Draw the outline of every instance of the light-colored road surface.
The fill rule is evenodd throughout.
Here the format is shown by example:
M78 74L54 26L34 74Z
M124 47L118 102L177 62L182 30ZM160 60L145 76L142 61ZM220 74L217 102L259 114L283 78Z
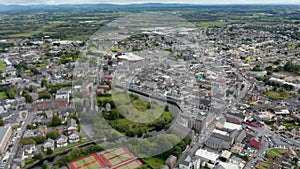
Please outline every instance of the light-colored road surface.
M17 151L18 145L19 147L19 142L23 135L26 129L26 126L31 122L33 118L33 114L29 105L27 105L26 110L27 108L28 112L24 125L21 126L21 130L20 130L18 135L21 137L17 137L17 141L16 139L15 143L12 148L11 152L12 152L6 164L5 169L7 168L11 168L12 162L15 157Z

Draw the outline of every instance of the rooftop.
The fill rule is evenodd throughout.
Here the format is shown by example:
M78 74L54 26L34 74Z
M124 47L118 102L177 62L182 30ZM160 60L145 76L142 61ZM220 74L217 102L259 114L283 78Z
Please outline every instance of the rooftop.
M1 142L7 132L10 128L11 127L5 127L7 126L3 127L0 127L0 138Z
M206 160L216 161L219 157L219 155L212 152L206 151L208 150L200 149L196 151L195 155L200 157L201 158L208 159Z

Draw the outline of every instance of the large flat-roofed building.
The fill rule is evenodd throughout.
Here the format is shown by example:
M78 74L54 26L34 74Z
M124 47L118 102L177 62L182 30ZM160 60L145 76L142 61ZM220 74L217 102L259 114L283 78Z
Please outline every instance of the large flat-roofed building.
M12 128L10 127L0 127L0 154L3 154L6 147L12 134Z
M210 152L206 150L202 149L198 149L195 154L195 156L199 157L201 161L202 160L205 161L207 164L212 166L211 169L218 161L219 155L213 152Z

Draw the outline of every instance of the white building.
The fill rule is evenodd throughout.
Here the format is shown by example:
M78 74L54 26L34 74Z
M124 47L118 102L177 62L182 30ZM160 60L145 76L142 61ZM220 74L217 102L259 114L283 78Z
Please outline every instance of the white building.
M202 149L198 149L195 154L195 155L208 164L208 166L212 168L212 166L213 168L218 161L219 155L220 154L213 153L215 152L210 152L206 150Z
M188 155L190 156L187 156L185 160L179 163L179 169L200 169L201 162L199 157L192 156Z

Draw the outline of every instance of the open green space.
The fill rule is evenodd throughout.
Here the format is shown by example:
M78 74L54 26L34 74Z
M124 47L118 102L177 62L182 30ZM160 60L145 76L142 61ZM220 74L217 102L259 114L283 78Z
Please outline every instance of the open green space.
M104 96L103 98L99 97L97 99L98 107L105 108L108 102L111 106L111 110L102 112L103 117L105 118L112 128L116 129L117 131L125 134L128 136L133 136L137 135L140 136L144 133L155 130L158 131L168 128L169 124L173 121L174 117L173 113L171 112L165 107L155 102L150 102L140 99L138 95L129 94L129 96L122 92L117 92L113 91L112 97ZM118 108L115 106L118 105Z
M0 71L5 71L6 69L6 67L2 61L0 61Z
M287 128L291 127L292 128L300 128L300 126L292 122L286 122L288 121L284 122L283 121L283 126L287 127Z
M206 21L208 22L203 21L205 22L200 22L195 25L198 27L207 27L216 26L220 26L225 25L230 23L231 22L217 21Z
M0 99L3 99L7 97L7 96L6 92L0 92Z
M267 155L274 157L281 155L283 153L288 152L288 150L287 149L283 149L276 148L269 150L267 153Z
M270 166L270 164L265 162L260 162L258 163L256 168L261 169L268 169Z
M269 90L264 93L269 97L269 98L274 100L285 99L292 98L293 96L293 95L288 93L284 91L277 91L273 90Z
M139 164L135 161L132 162L126 165L119 168L117 169L134 169L139 167Z
M254 58L249 57L245 58L245 61L248 62L253 62L255 60L253 59Z
M147 163L145 164L147 164L152 168L163 168L164 164L165 166L165 162L162 158L154 157L146 157L148 158L144 158L143 161Z

